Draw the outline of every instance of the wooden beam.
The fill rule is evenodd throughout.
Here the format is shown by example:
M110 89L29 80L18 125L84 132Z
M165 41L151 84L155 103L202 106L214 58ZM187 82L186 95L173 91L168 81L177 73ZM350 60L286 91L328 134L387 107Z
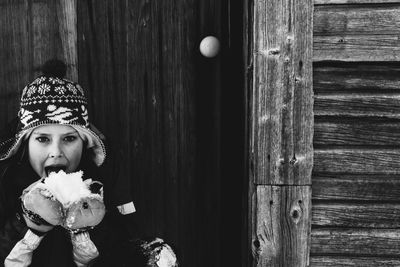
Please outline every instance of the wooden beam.
M250 237L254 257L253 266L308 266L310 241L311 209L311 174L313 163L313 151L312 147L313 129L312 51L312 28L313 2L304 0L265 1L259 0L254 2L253 48L253 69L251 102L250 159L250 185L249 197L251 216Z
M253 100L252 123L252 148L255 169L254 182L258 184L310 184L313 153L312 154L313 110L312 71L312 3L308 1L256 1L255 5L254 52Z
M252 238L253 242L253 251L255 259L254 266L308 266L309 249L310 241L309 233L311 229L311 201L310 197L311 191L311 187L307 186L267 186L261 185L258 186L253 200L255 209L254 218L255 227Z

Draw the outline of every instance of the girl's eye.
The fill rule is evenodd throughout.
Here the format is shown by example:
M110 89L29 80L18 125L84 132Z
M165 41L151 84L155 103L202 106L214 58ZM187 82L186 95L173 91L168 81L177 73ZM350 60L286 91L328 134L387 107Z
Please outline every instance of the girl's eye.
M75 136L66 136L64 139L64 141L68 142L72 142L76 140L78 138Z
M49 138L45 137L37 137L36 140L41 143L44 143L49 141Z

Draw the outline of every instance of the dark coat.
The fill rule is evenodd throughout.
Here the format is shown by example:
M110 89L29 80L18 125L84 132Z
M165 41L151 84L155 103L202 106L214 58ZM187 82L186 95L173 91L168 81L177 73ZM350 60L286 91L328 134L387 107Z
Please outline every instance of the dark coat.
M18 241L22 239L28 229L20 218L20 197L23 189L39 179L26 160L18 161L18 157L22 159L25 155L18 155L11 160L0 162L0 263L2 264L12 249ZM121 257L117 256L121 254L120 249L122 245L135 239L138 230L136 222L136 218L137 214L121 215L118 211L107 193L109 188L107 183L104 183L104 189L106 209L106 215L102 222L93 229L89 231L91 239L95 244L100 254L96 262L95 266L125 266ZM45 235L39 246L34 252L31 266L38 266L42 267L51 266L76 266L72 257L72 245L69 239L69 233L61 227L57 226ZM86 166L81 166L88 178L99 177L102 182L101 173L105 174L109 173L103 170Z

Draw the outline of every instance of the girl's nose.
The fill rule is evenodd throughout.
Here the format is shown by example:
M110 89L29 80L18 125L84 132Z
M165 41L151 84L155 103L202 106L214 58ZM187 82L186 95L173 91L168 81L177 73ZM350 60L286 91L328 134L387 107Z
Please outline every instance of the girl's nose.
M62 148L60 142L56 141L54 141L51 145L49 151L49 157L52 158L59 158L63 156L63 153Z

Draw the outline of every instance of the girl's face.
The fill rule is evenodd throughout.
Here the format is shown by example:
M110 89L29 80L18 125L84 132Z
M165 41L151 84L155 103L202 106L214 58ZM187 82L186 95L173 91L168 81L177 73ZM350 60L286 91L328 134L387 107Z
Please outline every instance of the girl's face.
M44 125L36 128L29 137L28 146L30 164L37 174L41 177L47 177L51 171L57 171L61 169L68 173L76 171L82 157L83 145L83 141L77 131L70 126L53 124L55 125Z

